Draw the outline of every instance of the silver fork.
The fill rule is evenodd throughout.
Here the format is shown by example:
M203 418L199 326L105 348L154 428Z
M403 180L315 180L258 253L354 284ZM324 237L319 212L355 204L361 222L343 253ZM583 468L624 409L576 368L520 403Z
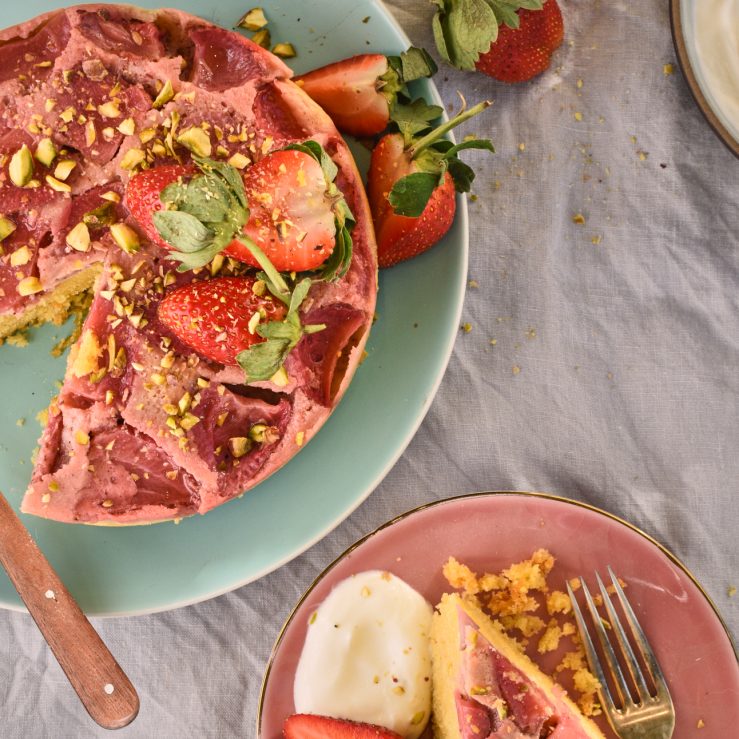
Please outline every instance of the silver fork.
M596 577L610 623L630 678L630 685L627 681L603 622L583 577L579 578L595 632L598 636L611 682L615 689L614 696L573 591L568 581L567 588L590 669L600 683L599 696L610 724L620 739L669 739L673 734L675 723L675 711L664 676L618 580L609 565L608 571L641 659L646 666L653 685L651 690L604 584L596 572Z

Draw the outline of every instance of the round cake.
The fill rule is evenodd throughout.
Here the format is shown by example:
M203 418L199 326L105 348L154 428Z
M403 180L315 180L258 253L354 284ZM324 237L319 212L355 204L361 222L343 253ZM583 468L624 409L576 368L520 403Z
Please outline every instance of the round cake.
M120 5L83 5L43 15L0 34L0 338L34 322L59 320L72 296L93 286L94 296L79 338L72 348L62 389L52 404L22 511L60 521L103 524L147 523L204 513L252 488L284 464L313 437L343 395L360 361L374 313L377 284L376 248L364 190L350 152L328 116L291 81L291 70L279 59L241 35L176 10L151 11ZM200 249L194 262L189 241L181 243L155 219L159 237L132 198L133 185L162 172L175 170L178 193L219 177L244 196L245 232L266 252L270 240L300 242L307 238L289 218L271 209L270 178L251 176L273 166L277 180L285 173L283 162L301 158L319 162L327 184L318 197L335 209L331 242L313 246L326 261L299 272L279 266L275 280L288 291L281 295L264 264L241 246ZM259 328L258 310L248 321L254 343L284 342L278 369L266 378L186 339L161 308L174 303L176 290L216 300L229 280L264 295L265 285L286 305L268 330ZM217 314L202 315L203 297L190 318L215 342L227 339ZM153 210L200 213L174 196ZM228 320L245 322L236 304L229 306ZM313 200L291 205L304 213ZM268 226L252 227L258 212ZM220 233L213 223L204 224L205 233ZM281 326L296 332L282 340ZM295 175L305 190L302 168ZM260 181L258 193L248 183Z

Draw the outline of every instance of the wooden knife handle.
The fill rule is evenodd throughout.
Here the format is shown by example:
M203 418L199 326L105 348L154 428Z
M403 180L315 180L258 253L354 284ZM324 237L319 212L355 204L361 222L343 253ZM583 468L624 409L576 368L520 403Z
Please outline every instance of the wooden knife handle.
M134 720L139 711L139 699L135 689L108 649L67 590L1 492L0 495L0 561L90 716L102 727L112 729L124 727Z

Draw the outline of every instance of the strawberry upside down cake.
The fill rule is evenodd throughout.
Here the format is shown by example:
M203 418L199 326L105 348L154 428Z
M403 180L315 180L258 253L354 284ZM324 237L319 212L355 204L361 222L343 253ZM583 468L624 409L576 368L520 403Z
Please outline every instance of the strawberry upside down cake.
M126 6L86 5L50 13L0 33L0 338L32 323L58 319L71 296L94 285L93 303L70 355L62 390L51 406L32 478L22 505L23 511L65 522L135 524L204 513L259 483L290 459L317 431L343 394L359 362L373 316L376 292L376 249L363 188L350 153L327 115L290 80L291 72L278 58L241 36L175 10L148 11Z

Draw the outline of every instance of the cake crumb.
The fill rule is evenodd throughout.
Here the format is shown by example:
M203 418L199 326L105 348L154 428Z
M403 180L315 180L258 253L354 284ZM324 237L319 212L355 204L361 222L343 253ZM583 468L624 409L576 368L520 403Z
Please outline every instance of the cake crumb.
M727 594L729 598L734 597L737 591L737 587L732 585L727 588Z
M584 225L586 221L584 215L581 213L577 213L572 216L572 222L579 225Z
M462 589L466 593L470 595L474 595L480 592L480 588L477 576L469 567L459 562L451 555L444 565L442 571L444 576L452 587L458 589Z
M548 595L546 601L546 607L549 615L553 615L557 613L567 614L572 611L572 605L569 596L565 593L563 591L555 590Z
M547 626L546 630L540 639L536 650L541 654L554 651L559 647L560 640L563 635L563 630L556 621L557 620L552 619Z
M21 417L16 420L16 426L21 427L23 427L25 424L26 419Z
M665 76L669 76L673 74L674 72L674 65L670 63L667 63L663 65L663 73Z

